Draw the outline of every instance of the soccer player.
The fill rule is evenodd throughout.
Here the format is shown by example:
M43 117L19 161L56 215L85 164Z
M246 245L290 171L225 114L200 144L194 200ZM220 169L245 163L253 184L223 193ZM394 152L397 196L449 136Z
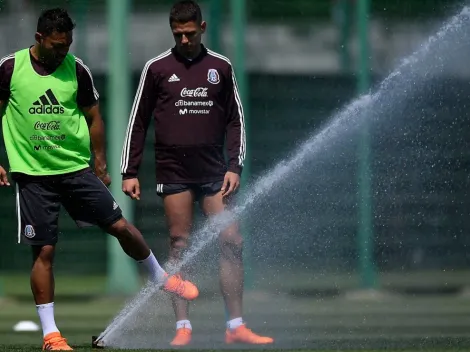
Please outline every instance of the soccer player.
M239 186L245 153L245 135L243 110L232 66L229 59L206 48L200 41L206 27L199 6L193 1L179 1L171 9L169 21L176 45L146 63L142 73L132 109L122 156L123 191L133 199L140 200L140 189L138 173L142 158L146 133L152 116L155 124L156 192L162 198L170 236L170 263L177 263L187 243L192 223L194 202L198 202L206 216L217 214L225 210ZM235 223L220 234L220 277L221 289L229 315L225 338L227 343L267 344L273 342L272 338L259 336L247 328L242 318L243 268L242 259L242 238ZM190 344L192 329L189 319L187 302L174 298L173 302L176 318L176 335L171 343L174 347ZM224 157L224 146L225 138L228 157L228 166Z
M83 62L69 53L74 25L66 10L52 9L42 13L38 20L34 45L0 59L0 109L2 113L3 133L12 178L16 184L16 191L18 223L18 241L30 245L32 249L33 261L31 276L31 286L43 332L43 350L72 350L57 328L54 317L54 294L53 259L58 236L58 219L61 204L80 227L95 225L117 238L125 253L143 265L149 273L149 280L163 286L164 290L185 299L194 299L198 294L197 288L190 282L184 281L178 276L170 276L162 269L138 230L124 218L119 207L107 187L111 182L107 169L105 146L105 130L98 103L98 94L93 84L91 72ZM10 186L6 170L0 166L0 186ZM89 165L91 157L90 142L94 153L94 165L93 172Z

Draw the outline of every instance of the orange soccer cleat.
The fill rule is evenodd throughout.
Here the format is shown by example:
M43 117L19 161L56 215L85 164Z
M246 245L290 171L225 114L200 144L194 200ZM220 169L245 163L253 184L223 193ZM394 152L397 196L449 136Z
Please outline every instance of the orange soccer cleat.
M177 274L169 277L163 287L164 291L169 293L174 294L184 299L189 301L193 300L197 298L199 294L198 288L190 281L183 280L179 274Z
M74 350L67 344L67 340L61 336L60 332L54 332L49 334L44 337L43 350L69 351Z
M176 330L176 334L174 338L171 342L170 345L175 346L185 346L189 344L191 340L192 335L192 330L187 328L180 328Z
M274 342L273 338L260 336L254 333L244 325L242 325L234 329L227 329L226 332L225 340L227 344L239 343L250 344L270 344Z

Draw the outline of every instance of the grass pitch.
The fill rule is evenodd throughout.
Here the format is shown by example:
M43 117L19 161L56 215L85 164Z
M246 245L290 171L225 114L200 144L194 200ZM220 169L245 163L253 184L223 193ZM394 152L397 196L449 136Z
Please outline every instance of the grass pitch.
M352 302L342 299L318 300L286 300L280 297L268 305L254 298L247 304L247 319L253 329L274 336L276 344L263 349L290 351L403 351L470 351L470 300L434 298L395 301L386 303L376 302ZM76 303L56 303L56 321L63 334L77 351L100 351L91 347L91 336L99 334L123 305L123 300L99 299L88 302ZM22 319L38 322L34 305L29 302L4 302L0 306L0 351L19 352L40 350L42 340L40 332L15 333L12 326ZM223 341L223 313L220 308L220 300L207 300L194 305L192 319L195 343L188 350L219 351L223 349L250 351L261 350L248 346L224 346ZM174 320L168 310L153 319L143 319L140 326L129 332L123 332L126 338L135 340L139 351L162 350L172 350L168 343L174 334ZM104 351L119 351L107 347ZM248 293L247 301L251 300Z
M32 347L30 348L26 347L12 346L7 349L2 350L0 346L0 351L22 352L39 350L40 349ZM273 352L277 351L302 352L330 352L334 351L337 352L342 350L315 350L311 349L293 350L285 350L287 349L280 350L272 349ZM447 352L468 351L468 349L425 349L425 351L434 352ZM97 351L90 348L84 347L74 347L74 350L84 352L93 352ZM383 350L372 350L364 349L362 350L344 350L342 351L355 352L383 352ZM387 351L392 352L415 352L418 351L414 349L406 350L400 349L394 350L387 349ZM156 351L154 350L126 350L124 351L131 352L145 352ZM111 352L121 352L124 350L104 350ZM239 350L245 352L256 351L260 351L259 349L257 350ZM217 352L221 350L204 350L210 352ZM200 351L198 350L184 349L187 351ZM236 349L231 351L237 351Z
M191 305L191 318L194 342L188 350L219 351L223 349L234 351L257 351L264 349L275 351L355 351L371 352L380 351L470 351L470 297L454 295L409 295L377 298L355 299L339 296L334 298L308 297L296 297L286 294L274 294L261 291L253 291L245 294L245 318L252 330L275 337L275 345L256 348L249 346L227 346L223 343L225 315L220 295L203 296ZM71 281L60 278L57 282L56 321L63 335L77 351L99 351L91 348L91 335L98 335L121 309L124 303L124 299L102 297L102 280ZM18 352L29 351L40 351L42 340L41 332L15 333L12 328L18 321L27 320L38 322L35 306L29 293L28 281L25 279L5 286L10 297L0 302L0 351ZM135 348L139 351L162 350L173 350L169 344L174 332L174 321L169 300L163 300L155 307L147 306L136 319L126 322L129 328L116 334L124 343L118 343L119 347ZM107 347L104 351L119 351Z

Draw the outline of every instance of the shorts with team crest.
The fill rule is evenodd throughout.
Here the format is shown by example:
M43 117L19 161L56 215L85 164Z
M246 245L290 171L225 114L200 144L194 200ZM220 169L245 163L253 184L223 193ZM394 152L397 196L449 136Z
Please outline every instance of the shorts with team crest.
M18 242L30 245L55 245L58 240L58 220L61 207L62 205L79 227L97 226L105 228L113 224L122 218L122 211L107 188L91 170L88 168L80 171L63 175L45 176L31 176L20 174L14 174L13 178L16 183L16 202L18 221Z

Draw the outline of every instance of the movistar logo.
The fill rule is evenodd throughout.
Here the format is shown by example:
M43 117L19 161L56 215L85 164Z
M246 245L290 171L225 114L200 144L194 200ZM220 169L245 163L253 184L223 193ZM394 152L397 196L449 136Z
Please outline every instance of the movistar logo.
M43 96L42 94L37 101L33 102L32 106L29 110L29 114L63 114L65 111L63 107L59 103L57 99L53 93L51 89L48 89Z

